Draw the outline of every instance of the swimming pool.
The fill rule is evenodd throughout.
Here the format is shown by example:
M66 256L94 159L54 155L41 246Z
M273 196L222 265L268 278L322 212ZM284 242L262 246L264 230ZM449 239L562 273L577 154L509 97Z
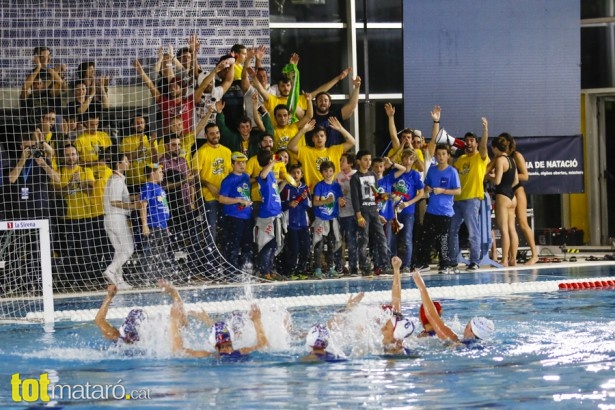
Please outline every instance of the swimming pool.
M409 358L389 358L381 356L377 326L366 320L380 310L378 304L364 303L350 314L342 330L332 334L333 347L348 356L347 362L304 364L297 360L307 352L303 339L296 339L281 325L287 309L262 301L264 326L273 346L268 352L255 354L241 362L222 362L212 359L171 358L166 342L166 317L155 317L147 331L149 340L143 354L127 355L110 346L91 322L57 322L52 332L45 332L41 325L0 325L0 373L3 378L0 394L0 408L18 405L12 401L11 376L19 371L21 380L37 379L46 372L52 383L75 387L88 383L92 386L108 385L144 396L142 400L91 399L59 400L55 406L85 409L106 406L150 408L364 408L460 408L464 407L535 408L615 408L615 297L613 289L514 294L499 296L442 299L445 321L460 330L468 319L477 314L488 316L496 323L496 338L476 349L444 347L438 340L411 339L409 343L415 354ZM258 298L318 293L348 293L360 291L386 291L390 286L390 278L324 281L310 283L255 286L249 289L239 288L181 292L186 301L234 297L249 293ZM473 273L456 276L433 275L424 277L428 287L561 279L615 276L615 268L597 267L558 268ZM314 322L326 321L340 306L313 306L288 309L296 329L304 331ZM197 327L188 340L192 346L204 348L205 330ZM403 311L408 316L417 317L418 301L403 301ZM92 297L84 303L83 309L98 305L102 297ZM159 293L133 296L141 302L148 298L164 299ZM127 294L118 304L135 302ZM410 287L411 278L403 278L404 289Z

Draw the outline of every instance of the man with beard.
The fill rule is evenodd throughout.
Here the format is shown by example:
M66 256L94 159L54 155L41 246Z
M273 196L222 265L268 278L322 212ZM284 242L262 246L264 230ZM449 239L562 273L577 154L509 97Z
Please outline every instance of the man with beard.
M325 128L327 136L326 147L343 143L345 138L336 130L330 127L328 120L329 117L335 117L342 123L351 117L358 104L361 81L361 77L357 76L352 80L353 88L349 100L343 107L333 107L331 101L331 95L325 91L318 93L315 97L315 103L313 119L316 121L316 126ZM313 146L313 142L310 138L306 138L306 145Z
M232 171L231 160L231 151L227 148L220 144L220 134L219 127L215 124L209 123L205 128L207 143L200 147L192 159L192 170L200 185L202 198L204 202L204 207L206 219L212 235L215 241L217 234L217 226L221 213L220 205L218 201L219 191L222 180Z
M144 172L145 165L148 163L156 163L158 155L155 141L151 142L149 136L145 133L146 129L146 118L142 115L134 115L132 123L133 134L123 138L119 148L119 152L125 154L130 162L130 169L126 172L127 184L131 189L135 186L138 187L145 182L146 178Z

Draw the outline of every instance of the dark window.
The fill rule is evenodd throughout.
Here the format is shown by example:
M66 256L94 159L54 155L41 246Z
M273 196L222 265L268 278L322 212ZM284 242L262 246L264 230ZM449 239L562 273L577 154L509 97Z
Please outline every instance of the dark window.
M367 35L368 47L369 93L403 93L403 62L402 31L398 29L367 29ZM357 32L357 52L358 74L363 78L362 92L365 92L367 84L365 79L364 50L365 32L360 28Z
M367 0L368 24L369 22L401 22L403 14L402 11L402 0ZM358 0L356 3L356 18L357 22L364 22L364 13L363 0Z
M613 15L608 13L609 5L614 0L581 0L581 19L597 18L602 17L608 17Z
M585 27L581 29L581 88L600 88L613 86L613 80L609 75L609 65L607 47L607 38L609 27Z
M339 29L271 29L271 83L275 82L279 76L283 67L287 64L292 53L296 51L300 56L299 68L300 72L301 89L307 91L313 90L322 84L328 81L348 66L347 59L345 30ZM343 90L339 84L329 92L334 93L348 92L349 86L345 85Z
M304 0L300 1L294 0L270 0L270 21L275 23L290 22L340 22L346 20L345 0Z

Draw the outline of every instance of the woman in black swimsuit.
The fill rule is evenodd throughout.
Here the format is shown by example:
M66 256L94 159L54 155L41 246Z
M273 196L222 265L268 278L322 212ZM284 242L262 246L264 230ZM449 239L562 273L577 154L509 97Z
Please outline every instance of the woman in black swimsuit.
M492 171L488 176L489 180L495 185L495 207L496 221L501 232L502 266L511 266L516 264L516 257L518 246L518 238L515 223L515 210L517 203L513 190L513 186L517 185L519 181L515 164L506 153L506 139L499 137L492 141L492 150L495 157Z

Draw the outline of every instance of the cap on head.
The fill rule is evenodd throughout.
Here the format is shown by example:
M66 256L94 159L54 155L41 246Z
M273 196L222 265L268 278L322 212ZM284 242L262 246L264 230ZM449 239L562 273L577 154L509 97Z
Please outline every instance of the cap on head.
M423 326L429 323L429 321L427 318L424 307L421 303L421 305L419 311L419 316L420 320L423 325ZM436 301L434 302L433 302L439 315L441 316L442 309L442 305L438 302Z
M422 137L422 132L419 130L413 130L413 135L417 137Z
M410 336L414 333L415 327L414 323L410 320L405 318L400 318L396 316L390 319L393 321L394 325L393 337L397 340L403 340Z
M247 156L240 152L236 152L233 152L231 158L233 162L242 161L246 161L248 160Z
M324 349L328 346L329 334L327 327L323 324L315 324L309 329L306 339L306 343L310 348Z
M474 317L470 322L472 331L476 338L481 339L489 339L495 331L494 322L484 317Z
M211 328L209 339L209 341L214 347L218 348L222 344L227 342L231 342L231 334L227 325L225 322L216 322Z
M119 330L120 334L120 338L127 343L132 343L140 340L138 329L141 323L145 320L146 316L142 309L132 309L127 316L124 322Z

